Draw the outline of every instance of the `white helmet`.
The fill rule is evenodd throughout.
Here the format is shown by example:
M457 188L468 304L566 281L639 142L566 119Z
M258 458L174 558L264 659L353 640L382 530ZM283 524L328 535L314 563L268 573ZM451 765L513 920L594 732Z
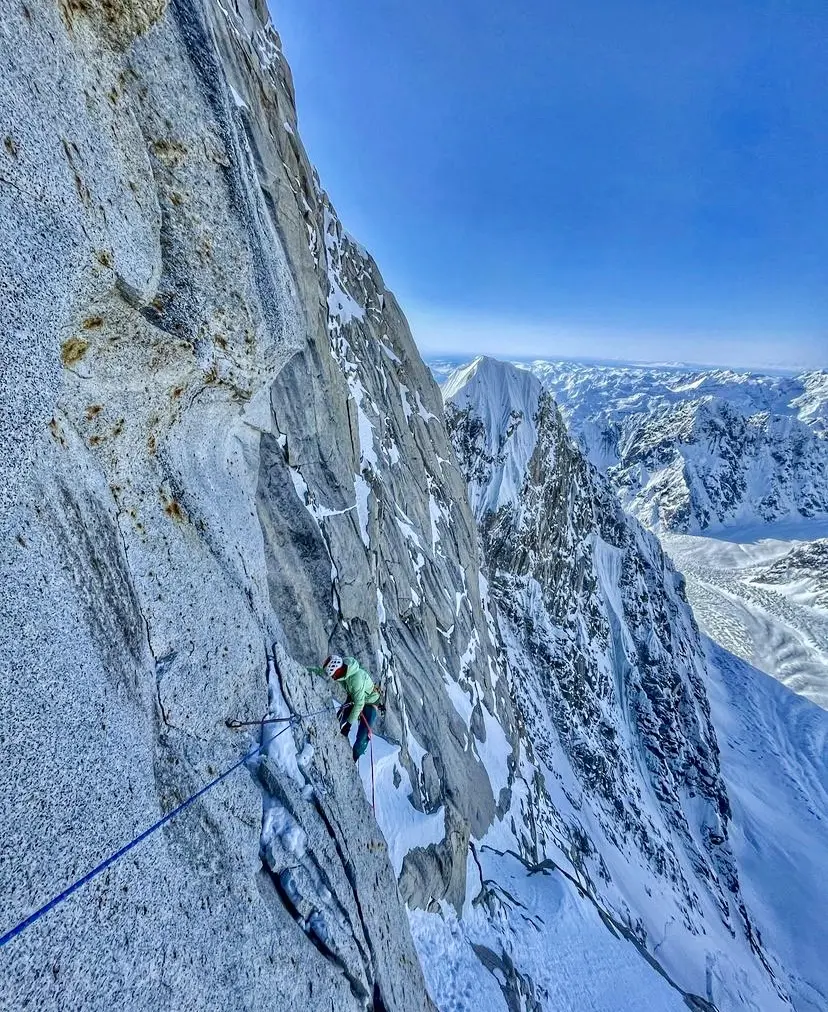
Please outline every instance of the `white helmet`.
M340 678L345 674L345 662L341 655L334 654L328 657L325 661L323 666L326 674L330 677L335 679Z

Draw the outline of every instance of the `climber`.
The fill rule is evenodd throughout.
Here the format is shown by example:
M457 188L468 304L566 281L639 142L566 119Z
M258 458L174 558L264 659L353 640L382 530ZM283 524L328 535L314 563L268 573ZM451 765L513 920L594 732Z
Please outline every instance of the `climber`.
M375 685L371 677L354 658L344 658L339 655L330 655L323 664L323 671L335 680L343 682L349 698L339 709L340 732L347 738L354 723L360 722L352 752L355 763L366 750L381 704L381 696L379 687Z

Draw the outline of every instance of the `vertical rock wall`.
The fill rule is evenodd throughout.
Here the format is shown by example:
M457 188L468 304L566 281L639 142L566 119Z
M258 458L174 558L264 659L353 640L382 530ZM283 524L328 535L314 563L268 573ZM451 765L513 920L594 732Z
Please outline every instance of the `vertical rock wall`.
M2 249L2 711L3 850L0 883L7 928L187 796L241 754L224 718L259 716L279 693L306 711L331 695L299 665L319 659L331 643L356 654L387 684L387 735L400 743L419 807L444 812L461 859L423 860L415 891L424 904L463 882L468 829L491 821L496 804L466 728L431 698L460 674L460 660L472 639L491 658L487 624L480 606L473 525L442 426L439 396L373 263L343 234L296 137L290 74L262 4L9 1L3 5L0 190L5 236ZM317 756L309 772L316 802L293 796L279 749L257 771L244 769L2 950L1 1007L109 1008L424 1008L429 1004L386 852L343 743L326 719L287 734L288 756L314 738ZM332 912L330 946L312 926L315 897L286 901L272 848L260 859L263 785L267 800L300 819L309 867L335 867L323 891ZM474 692L509 717L483 662ZM276 641L283 681L268 679L264 648Z

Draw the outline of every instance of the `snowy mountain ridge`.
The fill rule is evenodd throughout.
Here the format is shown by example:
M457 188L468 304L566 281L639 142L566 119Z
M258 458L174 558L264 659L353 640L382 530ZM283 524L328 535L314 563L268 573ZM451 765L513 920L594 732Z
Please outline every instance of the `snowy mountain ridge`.
M515 370L504 370L498 361L487 358L478 358L467 367L459 370L449 378L443 389L443 398L457 410L474 409L474 416L480 423L476 429L478 460L476 466L466 472L470 503L475 516L479 518L489 511L496 511L502 506L514 503L524 480L527 466L535 450L537 439L536 417L544 389L540 382Z
M797 377L764 375L724 369L686 372L648 368L583 366L575 363L535 361L528 367L552 391L570 427L592 462L610 475L626 506L651 529L696 533L753 522L828 515L828 373L815 371Z
M810 1008L816 980L809 954L809 980L800 979L787 947L787 966L762 949L759 931L741 896L738 863L731 844L731 808L705 689L718 665L730 672L730 662L711 658L700 638L681 590L682 584L654 538L623 513L609 486L571 444L558 410L547 393L537 403L535 451L511 497L493 507L482 494L475 497L492 604L506 652L521 719L529 731L526 767L536 766L544 784L564 787L541 793L530 824L549 828L551 840L579 839L577 867L594 901L631 928L643 951L652 953L695 997L686 999L692 1007L705 1007L702 998L719 1008L770 1008L783 997L777 980L787 975L795 1008ZM458 372L444 385L449 429L473 498L488 474L498 487L508 441L501 392L511 390L518 406L534 403L538 388L532 375L504 363L479 362ZM786 946L792 924L762 923L761 936ZM561 843L545 843L546 853L561 862ZM500 436L482 431L500 418ZM570 682L572 670L588 676ZM623 843L636 839L633 853Z
M501 490L504 464L523 459L523 478L495 503L473 491L492 599L532 749L549 794L529 823L544 827L551 840L570 840L563 851L589 884L591 894L648 948L669 914L690 932L715 933L717 923L744 939L747 954L755 944L753 929L739 897L738 877L727 847L728 804L725 787L718 778L717 749L703 687L704 655L688 608L677 592L681 579L672 572L655 539L625 517L606 481L594 472L570 441L556 407L531 375L504 363L485 360L454 376L444 387L448 421L458 459L473 490L489 481ZM704 961L693 970L686 937L677 932L670 943L661 942L658 955L690 992L703 993ZM509 453L514 419L502 410L502 394L507 391L521 409L536 400L535 445L529 460ZM561 862L561 844L539 843L537 861L549 857ZM724 977L715 984L731 1001L748 1000ZM635 839L637 856L628 853L621 841ZM643 879L648 885L629 892L631 883Z

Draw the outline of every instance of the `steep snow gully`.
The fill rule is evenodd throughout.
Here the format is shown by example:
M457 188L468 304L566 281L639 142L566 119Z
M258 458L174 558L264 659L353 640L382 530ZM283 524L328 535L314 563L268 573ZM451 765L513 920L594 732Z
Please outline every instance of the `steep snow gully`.
M0 949L0 1008L77 1010L460 1010L823 1009L828 988L814 898L824 895L826 715L700 638L677 572L567 436L555 404L531 376L485 360L456 378L446 407L372 258L344 231L298 139L291 74L262 0L4 0L0 28L2 361L0 451L0 889L3 933L154 824L160 828ZM374 741L375 819L368 759L355 769L335 721L336 687L309 669L333 647L358 657L382 683L388 708ZM163 819L250 752L247 762L169 820Z

